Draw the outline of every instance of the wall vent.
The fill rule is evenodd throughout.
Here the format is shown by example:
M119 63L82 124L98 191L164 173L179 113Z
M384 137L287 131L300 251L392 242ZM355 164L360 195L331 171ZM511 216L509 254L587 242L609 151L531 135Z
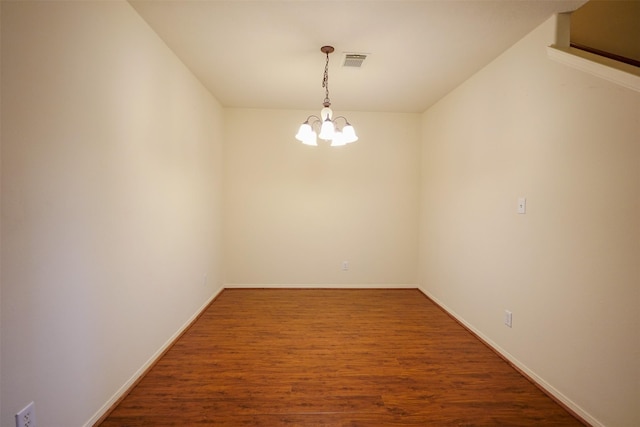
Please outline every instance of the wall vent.
M345 53L344 57L343 66L346 67L350 67L361 68L362 64L367 57L367 54L361 53Z

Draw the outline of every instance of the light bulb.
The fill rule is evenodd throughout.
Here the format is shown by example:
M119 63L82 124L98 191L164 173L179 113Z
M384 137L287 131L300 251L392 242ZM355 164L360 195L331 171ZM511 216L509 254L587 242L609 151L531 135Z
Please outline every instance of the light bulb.
M335 130L334 136L331 143L331 146L335 147L336 146L342 146L347 144L346 140L345 140L343 132Z
M333 113L330 107L324 107L321 111L320 116L322 120L323 121L324 121L328 118L330 121L332 118Z
M327 118L322 124L320 132L319 137L324 140L330 140L332 139L334 135L335 129L333 122Z
M313 146L317 146L317 135L315 131L311 131L305 138L302 142L303 144Z
M304 142L305 138L307 138L309 134L313 132L311 127L309 123L308 122L304 122L300 127L295 137L298 141Z
M342 130L345 143L349 143L354 142L358 140L358 138L352 125L348 124L347 123Z

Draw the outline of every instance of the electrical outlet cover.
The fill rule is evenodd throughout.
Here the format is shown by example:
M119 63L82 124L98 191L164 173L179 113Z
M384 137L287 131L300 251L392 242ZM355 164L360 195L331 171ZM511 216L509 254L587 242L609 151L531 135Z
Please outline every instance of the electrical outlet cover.
M34 402L30 402L27 406L17 413L15 417L16 419L16 427L36 427L35 408Z

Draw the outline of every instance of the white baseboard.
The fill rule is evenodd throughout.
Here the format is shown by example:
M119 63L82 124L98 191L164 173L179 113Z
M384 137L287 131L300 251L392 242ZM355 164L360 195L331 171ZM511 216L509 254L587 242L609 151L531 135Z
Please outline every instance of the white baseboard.
M512 355L470 324L463 318L439 300L424 288L419 286L418 289L449 314L480 338L495 351L519 369L540 387L559 401L593 427L606 427L602 423L597 420L582 408L554 387Z
M285 288L290 289L301 288L310 289L308 288L344 289L385 289L389 288L398 289L417 289L419 285L413 284L224 284L223 288L234 289L249 288L253 289L258 288Z
M174 342L194 321L225 288L221 287L182 325L147 361L144 365L139 368L127 382L123 384L120 388L82 427L91 427L101 419L107 412L140 378L164 353Z

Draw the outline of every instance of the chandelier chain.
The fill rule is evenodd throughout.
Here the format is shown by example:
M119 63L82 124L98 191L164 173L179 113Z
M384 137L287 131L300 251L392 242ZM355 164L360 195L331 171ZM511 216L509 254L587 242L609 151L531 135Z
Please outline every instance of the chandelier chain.
M329 97L328 78L329 53L327 51L326 56L326 60L323 78L322 87L325 88L325 98L324 102L326 103L330 103Z

